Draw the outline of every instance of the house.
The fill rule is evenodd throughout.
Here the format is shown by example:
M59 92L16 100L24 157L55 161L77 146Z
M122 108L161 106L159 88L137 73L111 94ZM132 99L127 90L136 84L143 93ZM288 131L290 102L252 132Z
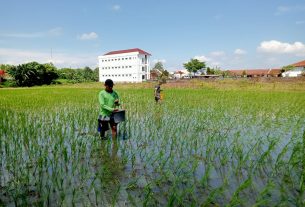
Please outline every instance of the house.
M185 69L181 69L183 70L178 70L174 72L174 78L177 79L186 78L190 78L190 73Z
M281 69L242 69L238 70L228 70L228 72L229 76L242 77L277 77L281 76Z
M303 61L292 64L290 65L294 67L294 69L284 72L282 74L283 77L297 77L303 75L301 74L305 72L305 60L303 60Z
M162 72L160 70L156 69L152 69L150 72L150 80L157 80L160 75L161 77Z
M103 82L107 79L111 79L115 82L141 82L150 79L150 56L152 55L138 48L133 48L135 49L130 49L114 51L109 52L101 56L98 56L99 64L99 82Z
M271 77L278 77L282 76L282 69L271 69L268 71L268 75L266 76Z

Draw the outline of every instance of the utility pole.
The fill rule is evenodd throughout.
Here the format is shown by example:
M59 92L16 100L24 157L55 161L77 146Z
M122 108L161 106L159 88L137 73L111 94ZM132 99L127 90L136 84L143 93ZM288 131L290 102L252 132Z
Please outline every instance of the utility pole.
M52 65L53 60L52 51L52 47L51 50L51 58L50 62Z

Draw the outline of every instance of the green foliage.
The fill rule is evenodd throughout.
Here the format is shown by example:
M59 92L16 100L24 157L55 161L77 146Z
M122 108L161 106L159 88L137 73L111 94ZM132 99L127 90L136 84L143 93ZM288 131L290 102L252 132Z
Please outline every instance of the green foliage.
M169 72L166 70L164 70L160 76L158 78L161 83L166 83L166 81L169 77Z
M291 65L286 66L282 67L282 72L284 72L289 71L294 69L295 67Z
M0 84L3 84L9 76L8 77L8 72L12 67L12 65L6 64L0 64Z
M154 66L152 70L152 71L157 70L161 72L161 73L162 74L158 75L158 80L162 82L163 83L165 83L169 76L169 72L166 70L165 70L162 62L157 62ZM156 73L159 74L158 72Z
M13 65L5 64L0 64L0 70L3 70L7 72L13 67Z
M5 80L1 83L1 87L16 87L17 86L15 80Z
M157 69L162 72L164 71L164 67L162 62L158 62L154 65L153 69Z
M81 69L61 68L63 69L58 70L58 74L60 79L65 79L69 81L69 82L76 83L92 81L98 81L98 75L99 71L97 67L94 71L90 67L86 67L82 69Z
M191 59L189 62L184 64L184 66L188 71L188 72L192 73L196 73L199 70L205 67L205 62L202 62L197 59Z
M16 66L12 66L12 68L7 72L15 79L17 87L18 86L30 86L47 84L48 85L52 83L52 81L58 77L55 66L51 64L40 64L36 62L31 62L29 63L28 63Z
M207 67L206 73L208 74L206 75L214 74L213 69L212 69L209 67Z

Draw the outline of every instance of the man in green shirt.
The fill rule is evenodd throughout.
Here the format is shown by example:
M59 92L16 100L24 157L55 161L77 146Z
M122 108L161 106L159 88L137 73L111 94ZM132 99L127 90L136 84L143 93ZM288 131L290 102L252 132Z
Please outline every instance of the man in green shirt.
M118 107L120 104L119 97L116 91L113 90L113 82L110 78L105 81L104 87L105 85L105 90L100 91L98 96L100 107L98 123L99 121L99 127L100 135L102 139L106 139L105 137L105 133L109 128L109 124L110 124L112 131L112 136L115 140L117 133L117 123L114 122L113 113L113 112L118 111Z

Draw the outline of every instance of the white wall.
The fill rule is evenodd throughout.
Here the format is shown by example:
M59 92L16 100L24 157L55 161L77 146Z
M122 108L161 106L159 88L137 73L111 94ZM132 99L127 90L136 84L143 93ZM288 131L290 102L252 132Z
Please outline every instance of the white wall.
M142 63L142 59L146 56L137 52L132 52L130 53L126 53L110 55L98 56L99 64L99 82L103 82L107 79L111 79L115 82L142 82L142 75L146 75L144 81L148 79L147 74L150 74L150 67L149 56L147 56L147 60L146 64ZM142 67L143 67L147 70L142 72Z
M282 73L282 76L285 77L296 77L301 76L302 72L303 71L289 71Z

